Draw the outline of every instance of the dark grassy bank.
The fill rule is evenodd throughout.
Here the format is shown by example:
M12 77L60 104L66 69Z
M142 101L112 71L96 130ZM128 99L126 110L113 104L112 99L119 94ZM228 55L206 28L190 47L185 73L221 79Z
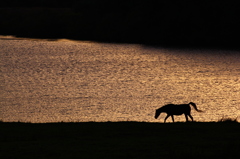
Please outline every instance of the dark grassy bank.
M118 122L96 123L92 122L86 123L52 123L42 124L20 123L8 123L0 122L0 133L0 157L5 159L12 158L85 158L149 158L179 158L193 158L197 159L208 158L235 158L239 155L240 147L240 124L236 122L202 123L169 123L171 124L155 123L127 122Z
M44 0L33 1L29 0L9 0L1 3L0 10L0 35L14 35L22 37L47 38L63 38L109 42L137 43L166 46L201 47L216 47L239 48L239 44L238 40L240 36L240 20L238 16L240 12L238 5L238 1L231 0L227 1L214 0L210 1L206 0L197 1L183 0L148 0L142 1L132 0L128 1L114 0Z

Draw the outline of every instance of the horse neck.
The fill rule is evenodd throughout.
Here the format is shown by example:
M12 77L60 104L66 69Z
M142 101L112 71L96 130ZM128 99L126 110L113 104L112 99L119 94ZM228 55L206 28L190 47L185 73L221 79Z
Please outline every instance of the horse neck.
M156 110L160 113L163 112L162 108L160 108Z
M169 109L166 107L161 107L163 108L160 108L159 112L163 113L161 112L167 112Z

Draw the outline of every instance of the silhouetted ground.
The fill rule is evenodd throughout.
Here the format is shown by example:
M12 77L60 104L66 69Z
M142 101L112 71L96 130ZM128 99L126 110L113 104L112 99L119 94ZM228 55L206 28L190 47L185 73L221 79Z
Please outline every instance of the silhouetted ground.
M20 37L45 38L64 38L82 40L87 40L105 42L136 43L151 45L158 45L170 47L199 47L230 48L239 48L240 27L240 23L238 1L231 0L227 1L215 0L210 1L206 0L197 1L183 0L147 0L143 1L131 0L127 1L115 0L116 1L108 0L43 0L39 1L23 0L21 2L17 0L10 0L0 4L0 35L14 35Z
M84 158L84 159L91 158L132 158L164 158L168 159L175 158L181 159L182 158L206 159L211 158L224 158L232 159L239 155L240 147L240 125L236 122L201 123L197 122L191 123L170 123L166 124L160 123L128 122L115 122L97 123L93 122L83 123L52 123L42 124L20 123L8 123L0 122L1 129L0 134L0 158L8 159L15 158L36 158Z

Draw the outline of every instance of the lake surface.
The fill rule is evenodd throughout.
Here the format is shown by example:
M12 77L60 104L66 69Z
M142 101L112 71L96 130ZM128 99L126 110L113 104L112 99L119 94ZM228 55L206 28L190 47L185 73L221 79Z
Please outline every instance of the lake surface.
M109 121L133 121L156 122L162 122L167 114L161 114L158 120L154 119L155 109L170 103L179 104L192 102L196 103L198 108L205 113L199 113L192 109L192 116L197 121L216 121L222 118L236 118L240 116L240 54L238 51L171 49L166 49L141 45L125 44L112 44L63 40L54 41L40 40L31 40L12 38L2 38L0 41L0 63L1 67L0 78L1 83L0 98L0 120L7 122L13 121L30 122L38 123L41 122L62 122ZM183 116L175 116L175 121L185 121L185 117ZM171 117L166 121L171 122Z

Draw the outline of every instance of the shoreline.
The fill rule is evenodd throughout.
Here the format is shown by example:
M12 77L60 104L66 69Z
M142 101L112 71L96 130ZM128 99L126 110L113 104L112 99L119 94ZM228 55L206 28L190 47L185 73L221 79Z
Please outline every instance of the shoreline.
M105 44L128 45L138 45L148 47L160 48L164 49L177 50L206 50L215 51L219 50L232 51L239 51L240 49L239 45L238 47L234 46L235 47L229 46L223 46L225 45L217 46L214 45L212 46L202 45L204 46L198 45L173 45L167 44L169 45L159 44L144 43L130 42L111 41L104 41L86 40L77 39L65 38L41 38L28 36L24 36L6 35L1 35L0 33L0 40L20 40L39 41L60 42L67 42L86 43L94 43Z

